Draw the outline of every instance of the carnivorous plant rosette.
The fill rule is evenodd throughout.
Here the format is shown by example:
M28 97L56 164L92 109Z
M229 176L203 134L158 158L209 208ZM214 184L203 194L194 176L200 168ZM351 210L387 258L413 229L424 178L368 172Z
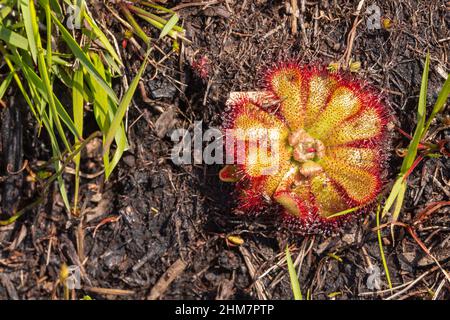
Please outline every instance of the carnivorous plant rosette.
M244 93L232 99L225 114L224 128L227 156L234 160L220 171L220 177L223 181L236 182L239 196L239 210L246 212L260 212L269 205L278 204L284 221L302 233L328 232L334 230L356 212L360 212L375 200L382 187L383 164L386 158L388 136L386 132L387 119L386 109L377 96L357 81L320 69L301 66L295 63L282 63L266 72L266 90L252 93Z

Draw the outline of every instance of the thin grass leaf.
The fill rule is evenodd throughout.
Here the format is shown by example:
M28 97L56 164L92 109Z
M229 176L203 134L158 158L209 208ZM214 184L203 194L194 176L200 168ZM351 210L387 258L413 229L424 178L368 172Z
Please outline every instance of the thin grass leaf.
M143 73L147 65L148 57L151 51L152 50L148 50L145 57L143 62L137 74L131 83L128 90L124 95L120 103L118 108L105 139L104 148L104 155L109 157L109 152L111 144L119 129L121 125L123 118L130 103Z
M12 7L7 5L2 8L0 8L0 22L1 22L11 13L12 9Z
M98 125L104 134L104 141L117 110L117 106L112 103L111 101L98 84L95 79L88 77L88 83L92 90L94 97L94 115ZM104 154L103 158L105 171L105 176L108 177L119 161L123 153L128 146L127 139L123 123L121 123L120 128L116 133L114 137L116 144L116 150L112 160L109 159L109 154ZM99 55L95 53L91 53L91 59L99 74L104 78L107 83L110 83L110 76L108 76Z
M179 20L179 18L177 14L174 14L166 23L161 31L159 38L160 39L164 38L175 26Z
M399 176L395 182L387 199L385 202L382 213L382 218L389 212L400 191L402 183L403 183L404 179L402 174L401 176Z
M124 152L128 147L127 139L124 124L122 123L119 130L115 133L114 140L116 144L116 149L112 158L110 162L109 157L109 152L108 154L104 154L105 174L106 179L108 179L110 175L119 162Z
M167 13L174 14L176 12L168 8L162 7L164 6L157 5L153 3L146 1L140 1L140 4L146 6L162 11Z
M286 251L285 251L288 269L289 274L290 278L291 286L294 296L295 301L296 300L303 300L298 277L292 260L288 246L286 246Z
M29 96L23 85L21 80L17 74L15 69L11 61L7 55L3 47L1 46L0 45L0 50L9 69L20 91L24 97L25 100L29 106L35 118L38 120L39 124L41 123L41 118L36 111L36 108Z
M0 39L5 41L7 44L24 50L28 50L28 42L26 38L15 32L7 28L2 25L0 25Z
M25 213L41 203L42 203L44 199L41 197L36 200L22 209L18 211L6 220L0 220L0 226L4 226L9 225L13 223L18 219Z
M67 67L72 67L72 63L70 63L63 59L55 55L52 55L52 66L54 63L57 64Z
M38 67L46 93L47 94L50 111L49 115L51 120L54 121L55 125L60 137L64 144L67 149L70 150L70 145L66 137L65 132L61 124L57 109L56 110L55 100L53 92L53 86L51 82L49 72L48 74L49 69L46 61L46 57L49 58L48 55L45 57L39 32L38 24L36 20L32 18L32 26L34 35L36 42ZM48 0L43 2L44 10L50 10ZM47 28L50 28L51 20L47 20ZM33 1L30 1L30 9L34 7Z
M448 98L450 94L450 78L448 75L447 78L444 84L439 93L438 97L434 106L431 114L426 124L423 132L422 137L422 139L428 130L431 123L436 115L442 111Z
M64 181L62 177L62 169L63 167L60 160L62 155L55 135L53 129L53 122L48 118L47 114L44 109L44 111L42 114L42 121L49 135L52 149L52 156L55 169L56 173L58 173L55 178L58 183L58 187L66 210L70 213L70 206Z
M75 12L75 26L79 26L81 29L82 25L83 19L85 15L84 13L86 9L85 1L83 0L74 0L74 4L76 9Z
M53 64L51 70L54 75L68 88L72 88L72 79L70 75L64 70L64 68L57 64Z
M91 89L94 100L94 116L101 131L106 135L109 129L110 123L114 115L116 109L114 105L110 101L107 95L100 85L96 79L87 74L87 82ZM107 84L111 85L106 77L104 66L100 58L97 53L91 52L90 57L95 68L98 73ZM112 113L111 118L109 115L111 109Z
M33 4L30 5L30 1L28 0L19 0L20 4L20 8L22 12L22 15L24 23L25 31L27 36L29 47L30 52L34 63L37 63L37 49L32 24L32 17L37 15L36 14L35 9Z
M144 16L148 18L157 23L155 26L161 30L165 27L163 26L166 25L168 21L163 18L149 12L141 8L131 5L129 5L128 8L137 14L141 15L139 16ZM169 30L174 30L175 32L179 32L183 33L184 31L183 27L177 26L176 24ZM172 14L176 16L176 13Z
M424 128L426 111L426 98L428 83L428 78L430 59L429 52L427 55L423 72L421 86L419 98L417 114L417 123L413 138L410 143L408 148L408 152L406 156L403 161L401 169L401 173L406 173L413 163L416 157L417 153L417 149L421 139Z
M61 173L57 178L59 190L64 204L67 211L67 212L71 213L71 209L65 185L62 175ZM55 161L55 169L57 172L61 171L62 166L60 161ZM57 156L58 152L54 150L54 156Z
M91 17L86 9L84 12L84 17L86 21L91 27L94 33L103 45L104 47L107 51L120 66L124 66L122 61L119 57L114 48L111 44L106 36Z
M100 133L102 132L96 131L77 145L74 145L73 152L67 155L67 156L62 163L62 168L54 174L47 179L43 188L44 189L48 188L49 185L57 179L57 176L62 175L63 172L67 166L68 165L72 162L74 158L81 150L85 149L88 144L95 138L99 137L103 134Z
M403 160L399 176L394 184L390 194L385 203L382 213L383 218L391 208L395 200L395 206L392 218L393 222L397 221L401 210L407 187L407 183L405 177L407 178L414 163L415 163L419 144L425 132L426 102L426 98L428 83L428 79L430 59L429 53L427 53L422 77L417 114L417 123L413 137L408 147L408 151L406 156ZM391 227L392 237L393 237L393 224ZM439 102L438 108L440 107L441 99Z
M380 211L381 207L379 202L377 209L376 215L377 231L378 241L380 252L381 259L382 261L386 276L389 287L392 291L392 285L390 277L389 269L388 268L387 261L386 261L383 247L381 234L380 223Z
M84 111L84 106L83 89L84 85L83 78L83 69L79 69L74 72L73 79L72 95L73 105L73 112L74 124L79 136L82 138L83 129ZM74 212L77 212L78 208L79 187L80 181L80 166L81 154L79 153L74 157L75 169L75 174L74 207ZM75 143L79 143L80 140L76 138Z
M122 75L122 71L121 70L114 59L111 56L108 52L104 52L103 55L105 61L113 72L117 75Z
M6 92L7 88L8 88L13 77L13 73L10 73L2 82L0 86L0 100L1 100Z
M72 52L75 56L86 69L99 83L106 92L113 102L117 104L119 103L118 99L112 88L106 83L96 70L94 66L85 53L67 30L56 17L53 13L52 18L55 23L58 27L64 40L69 47Z
M50 98L44 82L28 65L21 64L22 71L26 77L28 84L33 84L41 95L44 100L48 103L50 103ZM53 92L51 92L51 96L53 97L53 101L55 106L56 113L59 117L65 124L72 134L76 137L77 135L77 131L73 121L59 100ZM21 63L18 59L15 60Z
M52 11L57 12L55 13L59 16L62 16L63 14L62 9L60 5L58 0L50 0L50 4Z
M336 217L345 215L353 212L359 209L360 209L359 205L358 207L356 207L348 209L338 212L326 217L328 219L334 218Z
M141 38L146 44L150 42L150 39L142 29L132 15L125 4L121 3L120 7L127 20L131 25L134 28L131 31Z
M60 159L62 154L59 147L58 142L53 129L53 122L49 118L44 110L41 115L44 126L49 134L52 150L52 156L55 169L56 172L59 173L56 177L58 184L59 191L65 207L70 214L70 206L64 181L62 177L62 167ZM46 103L43 101L42 99L42 103Z
M138 16L142 19L146 21L155 27L161 30L162 30L164 26L165 25L161 23L157 21L156 21L149 17L145 15L137 13ZM178 36L177 32L172 30L170 30L167 35L173 39L176 40Z
M395 206L392 215L392 220L391 218L392 223L395 223L398 219L401 211L405 195L407 189L407 185L406 181L402 181L399 190L396 200ZM391 229L392 239L394 239L394 234L393 232L395 224L392 224Z
M44 8L46 20L46 27L47 41L46 45L47 45L45 54L46 56L47 62L47 66L51 67L53 62L52 59L52 30L51 11L49 1L50 0L42 0Z
M73 79L73 90L72 94L73 98L73 112L74 124L80 138L82 140L83 126L83 118L84 112L83 105L84 101L83 94L84 87L83 78L83 71L79 69L74 72Z
M50 140L52 147L53 150L57 151L56 155L55 157L55 153L53 156L56 162L60 157L61 153L61 151L60 153L58 142L55 133L53 129L53 123L50 119L46 111L43 107L45 107L46 103L43 98L41 101L42 106L41 107L42 112L41 115L42 122L48 133L50 137Z

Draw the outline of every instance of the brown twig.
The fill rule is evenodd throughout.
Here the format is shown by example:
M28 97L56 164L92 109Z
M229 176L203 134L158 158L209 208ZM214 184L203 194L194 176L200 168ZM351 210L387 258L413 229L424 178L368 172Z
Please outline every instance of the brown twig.
M290 0L291 12L292 10L291 17L291 31L293 35L297 34L298 24L297 22L298 8L297 0Z
M166 291L169 286L175 279L177 277L184 271L188 264L180 258L174 262L166 271L160 278L153 287L147 297L147 300L155 300L159 298Z
M130 295L135 294L135 292L131 290L126 290L109 288L91 287L83 287L83 290L99 294L108 295Z
M431 216L431 214L442 207L450 205L450 201L437 201L439 202L434 202L430 204L422 211L417 215L414 221L414 224L416 224L423 221Z
M257 293L259 299L262 300L266 300L268 299L265 288L261 280L257 278L256 274L256 270L250 258L250 254L247 249L243 248L245 247L240 246L239 249L243 257L249 273L252 279L256 279L254 282L254 286Z
M344 62L343 64L341 63L343 70L347 70L350 64L350 61L354 42L356 35L357 26L362 22L362 19L358 19L365 0L360 0L357 7L355 14L355 18L351 29L348 35L347 40L347 46L342 58L341 57L340 62Z

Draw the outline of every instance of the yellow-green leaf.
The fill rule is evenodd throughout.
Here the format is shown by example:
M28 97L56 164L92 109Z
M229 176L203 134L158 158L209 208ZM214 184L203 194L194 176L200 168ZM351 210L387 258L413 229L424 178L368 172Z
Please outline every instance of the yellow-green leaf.
M147 61L151 50L148 50L139 70L137 74L131 83L128 90L124 95L115 115L113 121L112 121L104 143L104 154L108 155L112 141L113 141L116 134L119 129L125 114L128 107L131 102L132 98L137 87L141 77L147 65Z
M286 252L285 250L289 275L290 277L291 287L294 295L294 299L297 300L303 300L298 277L292 260L288 246L286 246Z
M160 39L166 36L174 27L177 23L179 19L179 18L177 14L174 14L167 22L164 26L159 37L159 39Z

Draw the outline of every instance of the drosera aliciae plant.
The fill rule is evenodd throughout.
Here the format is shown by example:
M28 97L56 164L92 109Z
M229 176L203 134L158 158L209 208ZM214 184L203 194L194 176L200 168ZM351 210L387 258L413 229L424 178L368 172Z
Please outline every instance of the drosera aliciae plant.
M304 234L319 233L330 233L374 202L382 188L386 161L389 150L389 133L387 129L389 122L385 106L374 92L361 82L339 74L312 67L302 66L294 62L279 64L267 71L265 91L257 95L243 94L230 102L224 125L226 140L233 139L237 141L234 148L225 148L228 155L238 159L238 154L245 155L245 161L225 166L219 174L223 181L236 182L240 209L245 212L261 212L273 204L279 207L280 215L290 228ZM273 133L275 144L263 151L258 139L270 140ZM277 164L274 168L274 158Z

